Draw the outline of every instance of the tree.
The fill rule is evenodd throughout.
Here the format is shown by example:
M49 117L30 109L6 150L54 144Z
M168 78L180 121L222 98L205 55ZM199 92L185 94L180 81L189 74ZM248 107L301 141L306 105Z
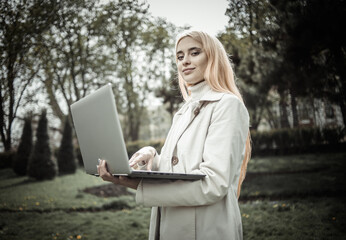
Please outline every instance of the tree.
M172 62L171 66L170 73L168 80L164 79L163 81L163 85L160 87L156 89L156 91L155 95L158 97L162 97L163 99L163 103L167 105L166 109L170 114L172 119L174 114L178 109L183 100L183 99L180 92L179 85L175 63Z
M229 23L224 33L220 33L218 37L225 47L226 51L231 55L230 60L233 62L237 79L237 83L243 96L249 111L251 122L251 127L256 130L264 114L272 115L271 109L268 107L271 103L268 99L268 95L273 86L268 83L268 75L275 66L273 61L277 56L275 51L267 51L266 46L272 39L271 33L276 30L275 21L275 10L270 4L268 0L263 0L257 1L252 0L246 1L238 0L236 1L230 0L225 15L229 17ZM267 116L268 120L272 118Z
M159 18L151 24L150 31L145 33L150 38L147 42L151 43L152 48L151 53L157 53L155 54L150 54L150 56L154 61L160 63L153 66L153 68L150 72L152 78L159 80L158 83L159 86L155 88L155 93L156 97L160 97L163 99L163 103L166 104L166 110L171 114L172 118L174 113L176 112L183 101L180 91L179 87L176 63L175 61L176 57L173 50L175 46L175 36L184 29L183 28L179 28L168 22L164 19ZM169 67L164 68L162 63L164 63Z
M6 151L11 150L12 144L12 124L17 115L18 108L22 103L23 96L26 89L32 81L38 70L33 68L31 63L28 60L28 54L35 55L36 51L35 46L41 34L47 30L56 20L54 13L59 6L58 2L45 0L41 1L0 1L0 61L1 65L0 72L1 76L0 103L0 130L1 140Z
M135 1L128 1L120 0L97 4L93 1L78 1L73 5L61 8L58 14L62 22L60 25L54 25L44 36L40 49L40 60L44 69L38 75L45 86L50 104L54 113L63 123L64 109L68 109L71 104L107 82L113 84L118 109L119 113L123 115L126 122L124 132L125 139L138 140L141 123L141 117L147 104L146 98L155 82L161 79L157 76L161 74L162 70L157 74L157 69L162 68L161 55L167 45L172 43L172 38L167 38L168 34L165 27L171 25L161 19L157 21L148 14L147 10L148 4Z
M42 71L37 75L45 87L49 103L56 117L58 117L63 125L65 117L64 109L67 107L69 115L70 112L69 105L85 96L92 90L104 83L105 79L101 80L106 72L105 65L105 59L108 59L102 51L102 46L96 45L98 36L93 27L103 29L103 27L95 23L95 15L100 9L96 2L90 1L71 1L64 4L55 14L59 17L60 21L51 27L43 36L39 46L39 60L42 65Z
M30 158L28 166L28 176L29 176L38 180L53 179L57 173L57 169L56 162L53 160L49 143L48 127L48 123L46 115L46 111L44 110L40 117L36 134L36 141L33 152Z
M20 143L18 147L16 155L14 159L13 165L13 169L16 174L18 175L22 175L22 176L26 175L29 159L29 158L31 154L33 142L32 138L32 134L31 117L27 117L24 121L24 125Z
M297 98L304 97L326 99L340 105L345 123L346 123L346 82L345 78L346 72L346 61L345 46L346 40L342 30L346 27L345 19L346 3L342 0L331 1L323 0L308 0L304 1L294 0L290 1L276 0L244 1L229 1L229 7L226 13L230 18L230 23L226 33L221 36L227 47L231 47L239 58L235 63L240 78L252 87L244 90L255 88L253 92L263 97L267 96L264 92L260 94L264 88L279 93L280 121L280 127L289 127L288 118L288 108L292 109L293 127L299 126L297 110ZM252 119L259 119L254 117L254 105L249 108ZM250 96L252 94L245 93L245 100ZM258 101L258 105L261 109L262 101ZM268 117L274 115L267 111Z
M60 146L58 153L57 160L59 172L59 174L68 174L75 173L77 166L74 150L73 143L73 137L71 125L68 117L66 117L65 122L65 124L62 138Z
M286 34L286 45L283 52L286 67L291 66L288 70L291 74L294 73L293 81L289 82L293 95L304 96L309 95L320 99L324 98L340 106L343 117L344 125L346 125L346 54L346 38L342 30L346 28L345 14L346 12L346 2L342 0L330 1L325 0L289 1L285 1L271 0L281 17L280 28L284 30Z

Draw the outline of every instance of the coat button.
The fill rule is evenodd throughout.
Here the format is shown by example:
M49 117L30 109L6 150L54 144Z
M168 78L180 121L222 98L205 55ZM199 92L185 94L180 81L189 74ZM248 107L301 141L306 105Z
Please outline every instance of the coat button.
M179 159L175 156L172 157L172 162L173 166L177 165L179 161Z

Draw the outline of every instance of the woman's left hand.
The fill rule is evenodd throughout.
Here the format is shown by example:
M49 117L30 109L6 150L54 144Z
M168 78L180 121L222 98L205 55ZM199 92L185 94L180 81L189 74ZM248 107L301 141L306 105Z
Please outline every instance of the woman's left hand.
M104 160L100 160L100 162L98 166L97 165L97 170L99 175L104 181L108 181L113 183L115 184L119 184L136 190L140 182L140 179L134 178L130 178L123 176L116 177L111 174L108 170L107 166L107 162Z

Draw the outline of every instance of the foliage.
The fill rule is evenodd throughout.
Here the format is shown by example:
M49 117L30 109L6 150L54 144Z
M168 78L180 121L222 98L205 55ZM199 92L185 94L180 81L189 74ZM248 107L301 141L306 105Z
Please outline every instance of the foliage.
M317 127L313 127L309 128L305 128L285 129L274 129L267 131L262 132L256 131L251 131L252 140L253 146L253 154L272 154L274 149L278 150L274 152L277 154L291 154L308 152L317 151L323 151L324 148L334 148L337 144L341 143L345 136L344 129L342 128L325 128L321 129Z
M317 98L326 98L330 101L340 106L344 120L346 124L346 70L346 54L344 50L346 46L346 38L341 29L346 29L345 16L346 3L342 0L337 0L332 2L325 0L310 0L303 3L297 0L288 2L275 0L271 1L281 16L288 16L282 19L280 27L286 30L286 40L285 50L283 51L285 62L291 65L293 69L286 69L289 71L294 71L294 78L290 79L294 85L296 92L302 94L310 94ZM292 13L292 16L286 14L288 12ZM282 64L281 69L286 67Z
M267 97L272 87L266 83L267 75L274 67L275 60L278 57L275 51L267 51L265 48L266 43L273 37L271 33L277 28L275 21L275 12L267 0L252 1L229 1L226 15L230 20L225 32L220 34L218 37L225 47L226 51L231 55L230 58L234 65L236 75L238 79L237 83L243 96L250 115L252 129L257 129L261 120L270 109L268 107L271 103ZM263 37L263 32L266 32L266 37ZM270 111L267 115L273 114Z
M57 169L55 160L53 160L49 144L48 128L48 124L46 116L46 111L43 111L40 117L36 134L36 142L31 156L28 165L28 170L27 172L29 176L38 180L53 179L57 173Z
M71 125L69 120L66 116L65 123L65 124L60 146L58 153L57 159L59 174L70 174L75 173L77 166L74 150L73 141L73 137Z
M168 105L166 108L169 113L171 114L171 118L173 118L174 114L178 109L183 101L180 90L177 76L175 63L172 62L171 65L170 72L170 76L168 80L164 80L162 86L156 89L155 94L158 97L162 97L163 99L163 103Z
M155 88L167 72L162 63L167 62L167 49L174 45L172 34L175 29L173 25L162 19L155 19L148 12L148 4L144 2L119 0L106 2L96 2L92 0L70 2L55 13L61 19L60 23L53 26L46 32L39 46L39 61L44 66L38 75L47 92L50 105L54 113L62 122L65 114L63 109L70 106L74 102L85 96L105 83L112 83L119 113L123 116L126 123L123 130L125 139L133 141L138 140L143 115L148 104L147 98L151 90Z
M14 159L16 155L16 151L11 150L13 151L1 152L0 155L0 169L11 168L13 165L13 159Z
M226 14L230 20L225 32L218 36L225 45L227 51L233 55L232 59L235 65L237 75L241 81L240 85L251 116L252 125L255 130L262 117L272 122L272 127L290 128L288 120L288 108L292 108L293 127L298 127L297 99L309 97L320 99L327 99L340 106L345 124L346 119L345 88L346 65L345 44L345 37L341 30L345 28L344 14L345 10L345 1L339 0L331 2L326 0L290 1L277 0L243 1L236 1L230 0ZM275 103L280 109L280 120L273 123L273 107ZM277 92L279 99L269 99L269 93Z
M1 140L6 151L10 151L12 146L12 124L17 115L17 111L20 105L24 105L30 101L31 96L27 96L29 99L23 99L27 94L26 90L31 83L38 70L33 65L33 59L37 54L37 49L35 47L41 36L58 18L53 14L60 5L55 1L25 1L21 0L19 1L0 1L0 66L1 64L0 73L0 128Z
M32 149L33 144L32 133L31 118L27 117L25 120L22 134L21 139L21 141L18 147L16 156L15 157L13 163L13 168L14 172L18 175L26 175L28 164Z
M329 128L325 128L322 130L322 134L325 141L330 144L335 144L339 143L343 138L344 140L345 134L345 128L333 128L327 127Z

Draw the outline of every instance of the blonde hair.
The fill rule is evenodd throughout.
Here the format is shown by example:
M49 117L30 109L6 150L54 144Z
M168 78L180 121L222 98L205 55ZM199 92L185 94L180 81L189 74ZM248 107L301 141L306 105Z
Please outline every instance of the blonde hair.
M243 99L235 82L233 70L227 54L221 42L217 38L210 35L202 31L186 31L177 37L176 45L175 49L177 49L178 44L182 39L186 37L190 37L201 44L205 53L206 53L208 60L207 66L204 75L204 79L213 90L219 92L233 93L235 95L243 102ZM238 199L240 195L241 185L245 178L247 167L251 154L251 141L250 132L249 130L246 142L245 151L245 155L241 166L241 170L238 185L237 193ZM187 86L181 75L178 72L178 77L180 89L184 99L187 100L189 94L187 90Z

